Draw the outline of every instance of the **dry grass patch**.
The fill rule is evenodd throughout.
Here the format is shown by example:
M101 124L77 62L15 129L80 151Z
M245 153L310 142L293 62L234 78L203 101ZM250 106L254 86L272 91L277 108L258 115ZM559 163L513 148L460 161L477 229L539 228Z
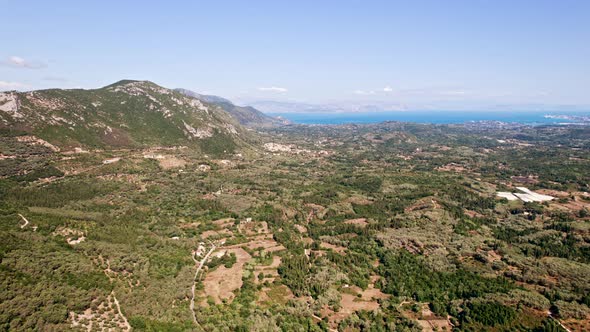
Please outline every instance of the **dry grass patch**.
M187 162L185 160L175 157L165 156L164 158L160 159L158 159L160 167L165 170L173 168L181 168L185 166L186 166Z
M234 223L234 219L232 218L224 218L226 219L221 219L213 221L213 225L214 224L222 228L227 228L231 227Z
M365 227L368 223L366 219L367 218L356 218L358 219L353 219L347 220L343 223L347 224L351 224L356 225L363 227Z
M294 227L301 233L307 233L307 228L304 226L297 224L295 224Z
M289 300L294 298L294 295L288 287L284 285L273 285L269 287L264 287L259 294L259 297L257 303L259 305L263 305L270 306L276 304L285 305Z
M244 266L252 257L242 248L231 248L227 250L227 254L234 253L236 256L236 262L230 269L222 265L218 267L214 270L207 273L203 282L204 286L204 293L206 298L211 297L216 304L221 304L223 300L232 301L235 296L234 291L238 289L242 286L242 278Z
M468 170L463 166L459 164L454 163L450 163L448 164L437 168L435 169L439 171L452 172L464 172Z
M415 203L404 209L404 212L409 213L407 212L426 210L439 209L443 208L439 204L434 197L424 197L424 198L417 200Z
M320 246L322 249L329 249L339 253L344 253L346 249L345 247L340 246L328 243L329 242L322 242L321 241Z
M233 235L233 234L230 230L224 229L216 231L217 230L212 230L206 231L201 234L201 238L204 239L206 239L212 237L217 237L229 235Z
M231 246L228 248L246 247L251 250L255 250L261 248L266 253L270 253L278 251L285 250L285 247L279 244L274 240L270 237L265 237L261 238L260 237L253 239L249 242Z
M322 311L322 317L328 317L328 319L332 328L336 328L339 322L345 319L357 311L363 310L372 311L379 309L380 306L378 302L373 300L365 300L356 296L357 295L346 293L341 293L340 309L337 313L326 307L324 307Z
M273 256L272 261L270 265L257 265L255 268L255 281L257 284L267 282L271 283L275 281L279 276L277 268L278 268L281 262L281 257L277 256ZM262 272L264 278L260 281L259 276Z
M249 221L251 222L241 222L238 228L239 232L248 236L252 236L260 234L268 234L269 231L267 223L263 221L259 222L253 221Z

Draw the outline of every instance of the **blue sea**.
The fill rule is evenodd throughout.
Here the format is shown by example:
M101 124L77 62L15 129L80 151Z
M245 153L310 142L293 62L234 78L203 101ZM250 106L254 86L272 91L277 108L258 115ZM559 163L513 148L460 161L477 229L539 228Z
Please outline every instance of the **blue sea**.
M576 121L563 119L546 118L545 115L563 115L590 116L590 112L582 112L578 111L570 112L559 112L545 111L541 112L533 111L523 111L519 112L505 111L479 111L475 112L461 111L386 111L382 112L360 113L319 113L315 112L305 113L268 113L272 116L279 116L289 120L294 123L303 124L339 124L356 123L360 124L373 123L377 123L385 121L393 121L438 124L459 124L472 121L500 121L510 123L517 123L531 125L576 123Z

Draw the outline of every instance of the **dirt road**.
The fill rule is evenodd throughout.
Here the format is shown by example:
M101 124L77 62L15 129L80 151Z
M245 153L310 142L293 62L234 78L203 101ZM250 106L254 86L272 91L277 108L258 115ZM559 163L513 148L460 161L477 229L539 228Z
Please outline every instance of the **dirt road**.
M192 287L191 292L192 292L192 296L190 306L190 308L192 315L194 323L198 326L200 326L200 324L198 323L194 309L195 295L195 291L197 280L198 275L201 270L208 259L209 257L216 248L216 246L212 244L212 247L199 263L199 265L195 273ZM196 263L197 262L195 258L193 253L193 261L194 259Z
M115 295L114 290L112 293L114 302L116 306L118 313L121 317L123 319L126 330L127 331L131 331L131 327L127 320L127 319L123 314L120 308L120 305Z
M18 214L25 223L22 225L20 225L20 228L23 229L25 227L29 224L29 222L22 214Z

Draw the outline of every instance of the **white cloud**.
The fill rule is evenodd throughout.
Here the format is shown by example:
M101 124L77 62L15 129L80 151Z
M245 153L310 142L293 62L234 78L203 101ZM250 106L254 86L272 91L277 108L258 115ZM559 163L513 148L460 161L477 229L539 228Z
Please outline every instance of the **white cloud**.
M393 92L393 89L389 86L385 86L383 89L383 91L389 93L389 92Z
M288 91L288 89L280 87L276 87L272 86L274 87L259 87L258 90L260 91L271 92L275 92L284 93Z
M360 90L356 90L352 92L355 94L360 95L374 95L375 93L375 91L368 91Z
M0 90L10 90L24 88L28 87L27 85L20 83L16 82L0 81Z
M3 63L10 66L19 68L36 69L45 68L46 64L40 62L34 61L30 61L18 56L11 56L7 59Z

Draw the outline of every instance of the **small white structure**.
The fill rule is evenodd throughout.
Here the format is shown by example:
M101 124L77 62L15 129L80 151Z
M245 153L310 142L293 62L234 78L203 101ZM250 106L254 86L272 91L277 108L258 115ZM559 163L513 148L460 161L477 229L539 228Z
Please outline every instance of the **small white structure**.
M545 195L534 192L525 187L517 187L518 190L521 191L520 193L516 192L515 193L505 192L498 192L497 195L499 197L505 198L510 201L513 201L519 199L525 202L539 202L550 201L555 198L553 196Z
M505 198L510 201L518 200L518 197L517 197L513 194L509 192L498 192L497 195L498 197Z
M518 187L516 188L524 193L515 193L516 196L525 202L538 202L549 201L554 199L554 197L547 195L540 194L533 192L528 189L524 187Z
M200 242L198 248L195 253L195 254L197 257L201 257L205 254L206 250L206 249L203 242Z

